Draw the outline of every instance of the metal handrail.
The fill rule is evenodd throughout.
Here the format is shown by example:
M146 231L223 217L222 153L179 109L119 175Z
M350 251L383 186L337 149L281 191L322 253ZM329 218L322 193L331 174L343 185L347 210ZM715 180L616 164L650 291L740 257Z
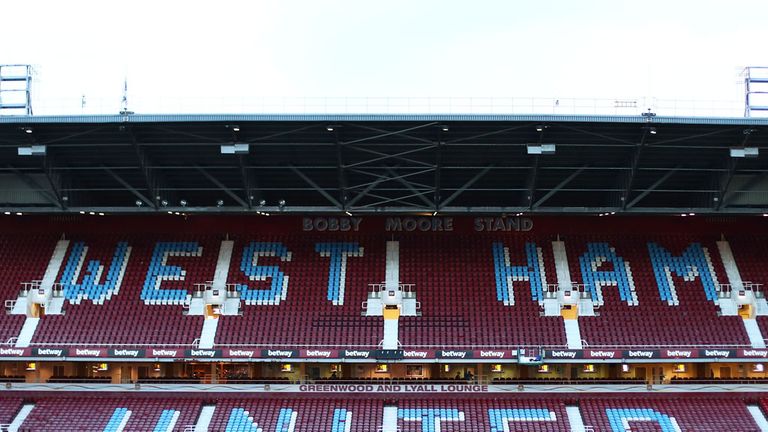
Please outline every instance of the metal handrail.
M468 350L484 350L488 349L509 350L537 348L542 349L568 349L566 345L529 344L509 345L480 345L429 344L425 345L412 345L402 346L401 349L432 349L455 350L463 349ZM683 348L701 349L752 348L751 344L668 344L646 345L593 345L583 342L584 348L597 349L646 349ZM241 343L239 344L216 344L216 348L243 347L262 348L325 348L348 349L375 348L379 345L364 344L360 345L319 344L285 344ZM135 344L98 343L94 344L45 342L33 342L31 346L81 347L155 347L159 348L168 347L195 347L194 340L192 344ZM16 338L11 338L8 342L0 344L2 346L15 344L11 340Z
M744 117L744 100L680 100L643 97L587 98L529 97L456 97L452 96L440 97L264 97L253 96L233 98L219 97L195 97L159 98L151 96L132 95L132 108L139 112L186 114L199 113L212 114L225 113L304 114L559 114L582 115L627 115L638 116L643 109L650 108L661 116L697 116ZM79 96L75 98L47 98L36 106L36 114L56 115L89 114L114 114L120 107L110 98L89 98L87 107L83 107Z

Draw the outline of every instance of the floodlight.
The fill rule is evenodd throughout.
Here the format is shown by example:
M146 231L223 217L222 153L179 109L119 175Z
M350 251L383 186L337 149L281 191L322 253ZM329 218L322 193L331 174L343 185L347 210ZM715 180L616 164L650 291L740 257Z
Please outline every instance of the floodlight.
M234 143L232 144L222 144L220 147L220 154L249 154L249 144L243 143Z
M22 146L18 147L17 151L19 156L44 156L46 153L46 145L30 145L28 146Z
M555 144L527 144L527 153L533 155L550 155L555 154L556 150Z
M759 148L755 147L731 147L730 150L730 156L733 158L755 158L759 156Z

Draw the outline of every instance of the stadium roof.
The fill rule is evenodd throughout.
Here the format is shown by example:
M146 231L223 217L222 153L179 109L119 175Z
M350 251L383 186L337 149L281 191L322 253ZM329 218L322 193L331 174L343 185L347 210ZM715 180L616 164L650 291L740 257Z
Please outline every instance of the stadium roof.
M768 211L768 119L746 118L550 115L164 115L123 114L89 116L0 116L0 211L54 213L87 211L117 213L175 211L180 212L410 214L508 213L670 213L761 214ZM247 154L222 154L222 145L248 144ZM755 158L742 151L745 147L760 152Z

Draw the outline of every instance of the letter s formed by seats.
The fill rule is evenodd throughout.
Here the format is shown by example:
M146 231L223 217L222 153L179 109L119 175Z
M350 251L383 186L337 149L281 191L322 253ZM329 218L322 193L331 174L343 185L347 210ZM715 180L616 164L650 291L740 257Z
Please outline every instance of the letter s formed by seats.
M252 281L263 281L271 278L270 289L255 289L243 284L239 284L235 287L240 293L242 300L249 305L277 305L286 299L289 277L276 266L258 266L258 257L279 257L281 261L291 261L291 254L283 244L278 242L251 242L244 248L240 270Z

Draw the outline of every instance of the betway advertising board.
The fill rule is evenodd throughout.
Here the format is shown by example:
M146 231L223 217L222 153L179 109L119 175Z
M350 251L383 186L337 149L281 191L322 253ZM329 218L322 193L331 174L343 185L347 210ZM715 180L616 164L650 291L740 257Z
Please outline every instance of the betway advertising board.
M615 350L611 349L561 350L545 350L544 360L603 360L607 361L616 360L648 360L673 359L677 360L694 359L740 359L738 360L768 358L768 350L762 349L743 349L739 350L712 348L714 349L683 348L648 349L637 349Z
M252 361L303 361L307 362L335 360L342 361L382 361L435 362L484 362L517 363L519 350L499 349L465 350L405 348L394 353L373 349L304 348L300 349L252 347L217 347L213 349L162 346L120 347L59 347L55 346L22 348L0 346L0 360L12 360L16 358L37 358L42 359L65 358L71 360L99 358L120 360L167 359ZM540 351L544 362L575 362L584 363L593 361L618 362L629 360L635 361L674 360L705 360L768 361L768 349L711 349L687 348L639 349L585 349L581 350L561 349L545 349Z

